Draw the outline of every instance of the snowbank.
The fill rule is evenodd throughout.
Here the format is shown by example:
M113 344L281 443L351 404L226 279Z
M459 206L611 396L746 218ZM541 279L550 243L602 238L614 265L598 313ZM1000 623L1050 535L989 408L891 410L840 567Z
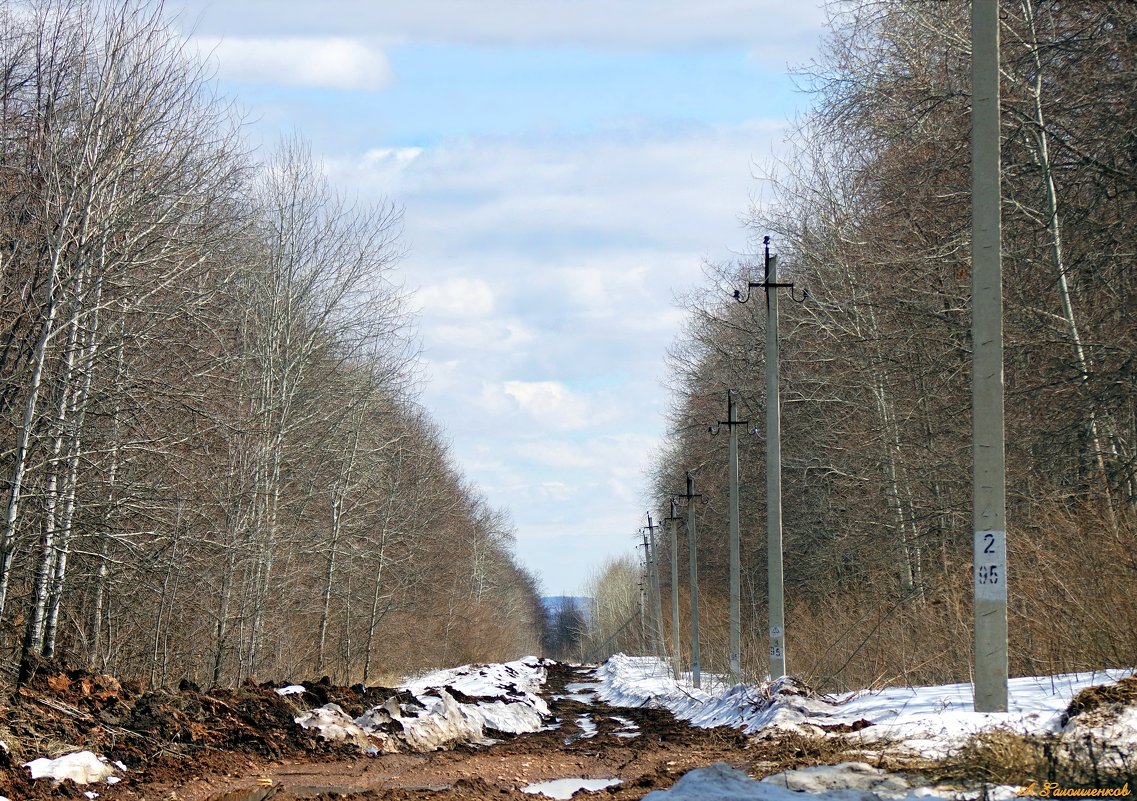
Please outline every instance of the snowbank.
M822 732L834 728L859 730L851 735L868 744L894 739L914 752L932 759L943 757L975 733L995 727L1009 728L1025 735L1060 731L1066 723L1063 714L1076 693L1092 685L1116 682L1134 671L1105 671L1011 679L1009 686L1009 711L1005 713L978 713L974 711L971 684L889 689L859 693L840 700L810 696L786 678L765 686L740 685L697 691L686 681L675 682L667 665L653 657L630 657L620 654L612 657L595 671L600 683L596 695L614 706L659 706L699 727L732 726L754 734L767 726ZM1094 732L1111 742L1120 739L1137 745L1137 712L1131 712L1098 724ZM1085 726L1076 719L1071 725Z
M352 720L338 705L329 704L296 717L296 722L306 728L316 729L325 739L355 743L364 754L397 751L400 743L411 751L430 751L448 748L460 743L488 743L487 730L512 734L537 731L550 711L538 693L546 678L545 663L534 656L510 663L463 667L430 673L405 682L400 688L411 693L420 705L399 704L393 697ZM460 703L454 695L471 701Z
M688 679L675 681L668 666L654 657L632 657L617 653L597 669L596 674L600 682L596 692L599 698L615 706L666 708L677 717L700 727L728 726L752 732L767 726L776 725L788 727L817 720L828 713L829 705L819 699L811 698L790 679L782 679L767 687L739 684L732 687L720 685L706 689L695 689Z
M406 681L400 686L420 699L432 697L434 689L445 688L469 697L502 699L507 703L524 703L539 711L543 715L548 715L548 708L539 693L546 680L545 662L537 657L530 656L513 662L487 665L468 665L457 668L433 672Z
M357 721L360 719L353 719L336 703L330 703L309 711L295 718L295 722L305 729L313 729L324 739L335 742L349 742L355 744L362 752L371 754L393 751L394 747L390 737L376 727L366 728Z

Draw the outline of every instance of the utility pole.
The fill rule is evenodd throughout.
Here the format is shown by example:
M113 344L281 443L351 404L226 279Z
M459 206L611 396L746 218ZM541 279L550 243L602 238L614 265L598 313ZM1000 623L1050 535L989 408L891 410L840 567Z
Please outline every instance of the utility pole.
M670 501L670 515L665 520L669 531L671 562L671 600L673 647L672 656L673 678L678 679L681 671L681 651L679 599L677 526L680 518L676 514L676 501L673 497Z
M687 525L689 560L689 581L691 629L691 668L693 685L696 689L701 687L701 657L700 652L696 536L694 499L702 496L695 494L695 481L689 470L686 475L687 487L685 497L687 501Z
M776 275L777 257L770 254L770 236L764 236L764 282L749 282L745 298L739 290L734 291L734 298L743 304L749 300L751 289L760 287L765 290L768 315L766 331L767 449L766 459L769 635L770 676L773 681L786 674L781 490L780 403L780 379L778 325L778 288L789 288L794 302L803 302L810 296L807 289L800 300L793 296L794 282L778 283Z
M647 529L641 529L645 559L645 573L642 585L645 593L641 593L641 598L646 593L646 626L650 639L652 652L658 656L660 652L658 632L656 625L654 609L653 580L652 552Z
M646 579L642 579L639 583L640 608L641 640L642 652L648 652L648 631L645 613L646 609L645 600L645 591ZM645 573L646 571L646 563L645 565Z
M1008 709L1008 682L1006 530L1001 247L1001 191L999 57L999 17L997 0L973 0L971 22L972 48L972 202L973 480L973 576L975 619L974 705L977 712L1002 712Z
M729 509L729 553L730 609L729 616L730 642L729 663L732 680L737 682L741 677L740 654L740 554L738 426L746 426L749 422L737 420L737 414L734 390L727 389L728 420L709 427L711 434L717 434L721 426L727 425L729 433L728 453Z
M656 640L657 657L663 662L666 653L665 638L662 621L662 608L658 558L658 549L654 531L661 527L654 525L650 512L648 512L646 530L651 568L649 572L650 588L653 595L652 601L652 612L654 619L654 629Z
M778 331L778 296L776 288L771 292L771 282L776 282L776 258L769 254L769 236L764 239L765 251L767 307L768 311L766 359L767 394L767 529L769 598L770 676L775 680L786 674L783 566L781 490L780 401L780 375Z

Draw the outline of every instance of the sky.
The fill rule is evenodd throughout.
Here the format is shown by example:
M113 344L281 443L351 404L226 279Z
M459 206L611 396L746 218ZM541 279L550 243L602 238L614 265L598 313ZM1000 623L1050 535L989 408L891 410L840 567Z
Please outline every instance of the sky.
M825 13L811 0L412 0L166 0L179 31L212 57L220 84L249 113L249 138L270 149L282 134L302 133L336 186L366 202L389 198L403 208L407 254L399 269L417 314L426 379L422 401L447 434L456 464L494 506L509 510L517 531L516 554L549 594L580 594L607 559L632 555L651 502L646 472L662 446L665 431L667 351L685 319L674 298L701 282L703 265L755 253L755 237L742 221L762 193L755 167L775 161L787 126L810 102L796 87L789 66L807 64L816 53Z

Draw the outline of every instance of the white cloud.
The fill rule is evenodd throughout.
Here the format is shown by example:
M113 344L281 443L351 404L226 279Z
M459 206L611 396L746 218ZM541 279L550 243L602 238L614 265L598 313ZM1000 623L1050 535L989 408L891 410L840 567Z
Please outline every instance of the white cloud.
M637 433L605 434L582 441L550 438L530 439L518 443L514 449L516 454L527 461L540 466L558 469L580 469L602 471L606 476L639 479L641 469L647 464L653 448L657 442L653 438Z
M303 31L328 35L352 35L361 30L372 30L391 42L418 41L498 45L574 45L608 47L697 47L743 45L777 47L780 41L799 41L804 31L812 33L811 48L825 16L820 4L779 0L625 0L615 4L609 0L524 0L478 0L417 0L413 2L362 3L357 0L324 0L319 4L304 0L243 0L239 3L210 3L206 0L184 0L185 18L191 24L202 10L206 11L200 24L207 28L222 24L241 30Z
M486 369L494 366L485 364L485 357L489 354L524 354L527 345L533 341L534 333L526 324L518 320L500 318L494 319L455 322L444 320L434 323L424 332L425 346L428 357L460 362L473 375L484 375Z
M343 157L323 157L322 164L324 171L333 185L340 187L355 186L362 194L375 195L391 195L397 191L406 172L412 169L416 161L422 157L425 151L419 147L403 147L399 148L374 148L367 151L361 156Z
M356 39L337 37L232 38L212 39L196 38L192 40L202 53L216 59L222 76L240 82L372 91L385 88L393 82L394 76L386 55L382 51Z
M593 426L602 421L602 416L594 411L586 398L573 392L565 385L556 381L531 381L509 380L500 384L500 391L511 400L519 411L546 426L557 429L581 429Z
M545 481L540 483L539 487L542 494L549 499L555 501L567 501L572 499L577 493L577 488L560 481Z
M414 302L422 308L424 314L437 317L470 319L488 317L495 309L495 295L488 283L483 280L457 277L442 283L425 286L416 293Z
M744 239L739 217L747 211L755 185L751 172L755 161L767 160L786 129L785 120L768 120L734 126L627 136L606 133L549 140L483 140L476 145L454 144L432 148L402 172L398 189L407 206L407 227L417 246L457 255L493 249L499 253L511 249L542 257L544 265L575 262L583 255L644 247L702 252ZM417 215L415 203L445 204L445 214ZM362 171L354 183L361 191L381 189Z

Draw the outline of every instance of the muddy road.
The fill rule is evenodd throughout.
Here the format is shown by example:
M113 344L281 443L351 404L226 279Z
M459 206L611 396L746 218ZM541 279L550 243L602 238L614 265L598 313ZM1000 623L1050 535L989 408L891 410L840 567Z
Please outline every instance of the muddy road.
M597 700L588 684L594 675L590 669L551 664L543 693L554 719L544 731L503 738L497 743L422 754L391 754L353 757L343 753L270 759L219 750L203 750L190 756L167 755L153 760L146 772L131 772L116 786L99 788L102 799L178 799L182 801L259 801L263 799L430 799L434 801L477 799L533 799L546 797L521 791L532 784L561 779L620 780L591 797L619 800L640 798L652 790L669 787L686 771L721 760L759 775L811 760L807 742L790 738L752 741L733 729L696 729L661 710L614 708Z

